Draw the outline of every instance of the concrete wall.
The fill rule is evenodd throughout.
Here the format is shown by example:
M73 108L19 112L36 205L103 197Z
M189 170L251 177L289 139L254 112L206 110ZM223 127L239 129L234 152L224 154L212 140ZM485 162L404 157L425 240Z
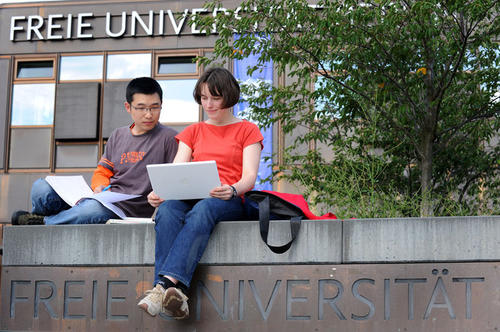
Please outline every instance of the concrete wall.
M49 226L3 226L4 255L2 259L0 329L10 331L161 331L252 331L269 332L288 331L384 332L388 331L427 332L453 331L457 332L496 331L500 329L500 239L500 216L472 217L304 221L297 240L288 252L281 255L273 254L260 239L258 221L223 222L216 227L187 294L191 314L187 321L175 321L163 314L152 318L135 306L146 290L152 288L155 233L153 224ZM270 241L274 246L288 241L289 226L285 221L274 221L271 226Z
M304 221L297 240L286 254L279 255L272 253L260 239L258 221L222 222L217 226L201 261L204 264L313 264L433 262L456 261L491 261L500 260L500 216L480 217L454 217L432 218L337 220ZM129 225L27 226L5 227L4 232L4 245L3 266L57 265L66 266L130 265L154 265L155 232L153 224ZM273 221L270 230L270 243L276 245L286 243L289 237L288 223L284 221Z

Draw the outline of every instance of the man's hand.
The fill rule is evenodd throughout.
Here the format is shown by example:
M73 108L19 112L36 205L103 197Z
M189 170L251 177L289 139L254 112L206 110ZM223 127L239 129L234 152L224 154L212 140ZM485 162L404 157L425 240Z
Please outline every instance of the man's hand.
M148 203L152 206L156 208L157 207L163 202L165 201L162 199L152 191L147 197L148 201Z
M106 186L102 185L99 186L98 186L94 189L94 193L99 193L103 191Z

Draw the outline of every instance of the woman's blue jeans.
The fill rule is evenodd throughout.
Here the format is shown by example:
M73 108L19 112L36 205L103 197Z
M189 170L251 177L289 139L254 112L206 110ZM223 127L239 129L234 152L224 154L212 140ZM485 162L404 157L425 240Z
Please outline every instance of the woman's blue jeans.
M155 257L155 284L159 281L159 275L167 275L175 278L188 287L195 269L204 252L211 234L216 224L221 221L239 220L244 218L244 212L241 198L237 197L229 200L223 200L216 198L208 198L201 200L187 200L183 201L167 200L159 206L155 219L156 240Z
M45 216L44 221L46 225L67 224L95 224L104 223L108 220L114 218L119 218L116 214L105 207L99 202L93 199L85 199L78 202L75 206L71 207L61 198L42 177L33 183L31 193L32 213Z

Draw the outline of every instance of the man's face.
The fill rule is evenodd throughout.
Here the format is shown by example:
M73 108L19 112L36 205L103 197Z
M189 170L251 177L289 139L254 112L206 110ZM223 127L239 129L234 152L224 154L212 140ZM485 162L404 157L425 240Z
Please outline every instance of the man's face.
M155 93L151 95L135 93L131 103L125 102L125 107L128 113L130 114L135 125L132 129L132 133L135 135L141 135L153 129L159 121L160 113L162 104L159 95Z

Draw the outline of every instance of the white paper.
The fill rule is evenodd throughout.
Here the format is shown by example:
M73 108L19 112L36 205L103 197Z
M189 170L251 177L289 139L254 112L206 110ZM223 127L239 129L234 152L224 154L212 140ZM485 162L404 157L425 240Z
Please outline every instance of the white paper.
M80 174L79 176L46 176L45 180L47 181L56 192L68 205L73 206L83 197L87 197L94 194L93 192L84 179Z
M107 208L123 219L127 218L123 211L112 203L138 197L141 195L133 195L118 193L110 191L105 191L95 194L86 182L82 175L76 176L46 176L46 180L56 192L68 205L73 206L82 198L91 198L95 199L101 203Z
M154 223L154 221L150 218L129 217L128 217L124 218L126 219L111 219L107 221L107 224L135 224L150 223Z

